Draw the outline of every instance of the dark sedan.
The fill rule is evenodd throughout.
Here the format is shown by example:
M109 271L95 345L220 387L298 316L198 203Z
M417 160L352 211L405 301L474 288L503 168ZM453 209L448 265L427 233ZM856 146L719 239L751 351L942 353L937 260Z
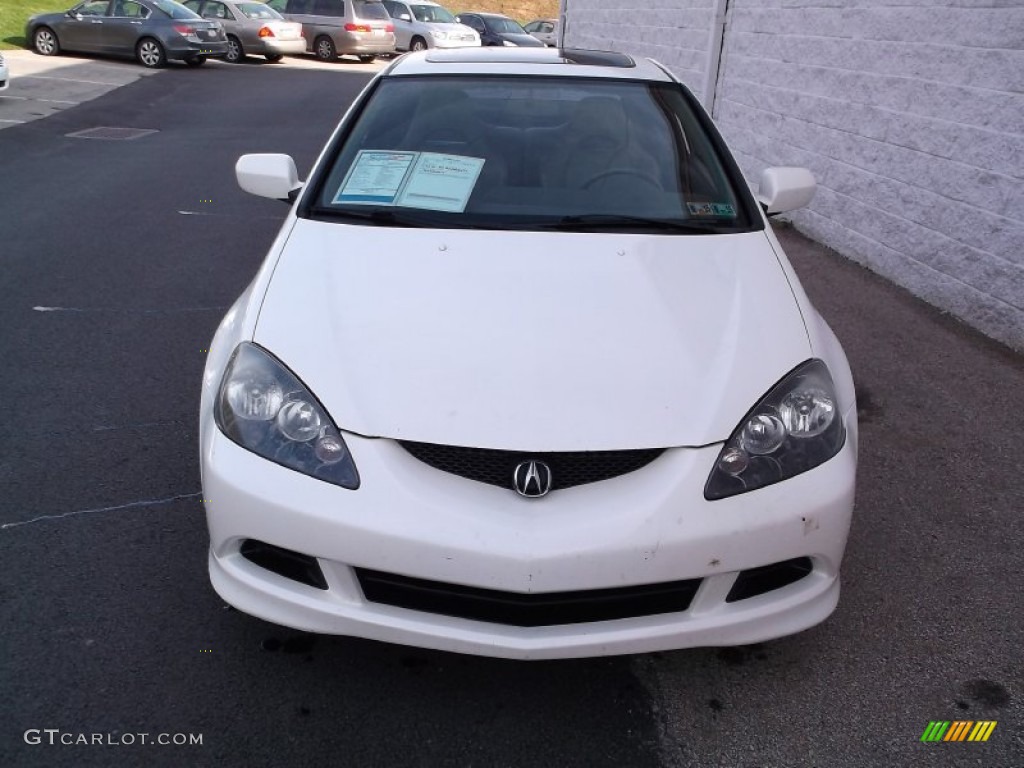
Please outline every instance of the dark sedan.
M219 22L203 19L191 10L172 0L85 0L64 13L41 14L29 18L26 28L26 35L36 53L49 56L65 51L134 57L142 65L150 68L163 67L168 60L180 60L191 66L202 65L208 57L221 58L226 56L228 47L223 27Z
M543 47L542 43L524 30L520 24L512 19L499 14L471 12L467 12L456 16L456 21L472 28L479 33L482 46L527 47Z

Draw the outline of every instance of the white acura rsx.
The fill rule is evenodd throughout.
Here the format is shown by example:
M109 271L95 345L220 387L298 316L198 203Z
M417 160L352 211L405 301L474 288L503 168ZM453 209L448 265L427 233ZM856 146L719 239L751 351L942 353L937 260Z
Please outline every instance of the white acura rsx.
M242 611L288 627L475 654L526 659L603 655L750 643L798 632L824 620L838 604L840 567L854 504L857 428L853 381L841 345L806 297L766 218L807 204L816 189L810 172L795 168L766 168L755 197L711 121L688 90L658 63L607 52L486 48L410 53L379 74L352 104L304 183L287 155L246 155L235 168L246 191L295 203L253 282L224 317L211 346L201 394L201 465L210 536L209 569L215 591Z

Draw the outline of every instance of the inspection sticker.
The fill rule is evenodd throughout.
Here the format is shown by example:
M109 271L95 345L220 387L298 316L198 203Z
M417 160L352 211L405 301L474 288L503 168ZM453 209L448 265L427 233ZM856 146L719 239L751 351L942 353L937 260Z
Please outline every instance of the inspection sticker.
M687 207L691 216L736 216L734 205L722 203L687 203Z
M465 209L484 164L484 159L464 156L422 152L394 152L370 150L360 150L332 202L336 204L343 203L388 205L454 212L461 212Z

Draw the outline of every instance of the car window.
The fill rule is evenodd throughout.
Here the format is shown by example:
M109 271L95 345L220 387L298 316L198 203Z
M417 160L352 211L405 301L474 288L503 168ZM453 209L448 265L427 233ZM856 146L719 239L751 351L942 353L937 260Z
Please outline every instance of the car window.
M198 14L192 11L183 5L172 0L153 0L153 4L160 13L173 19L196 19L201 18Z
M199 13L200 6L202 0L188 0L182 3L184 6L195 13Z
M748 231L755 224L748 190L709 124L679 84L574 78L498 76L407 77L383 78L319 180L310 212L314 216L395 221L426 215L434 226L509 229L579 228L630 231Z
M290 12L335 17L343 17L345 12L345 6L343 0L292 0L289 8Z
M236 10L249 19L282 19L281 15L271 7L261 2L250 2L248 3L240 3L235 5Z
M110 4L109 0L94 0L81 4L75 8L75 13L82 16L94 17L106 15Z
M478 17L471 15L461 15L455 18L457 21L466 25L481 33L485 31L485 28L482 22Z
M523 28L516 22L511 19L496 17L485 17L484 19L487 29L493 33L505 33L520 34L524 33Z
M208 19L233 19L226 5L220 2L211 1L207 2L203 10L202 17Z
M549 33L553 32L554 28L553 24L549 22L543 22L539 24L537 31L541 33Z
M267 0L266 5L275 11L281 14L285 13L288 4L288 0ZM288 10L294 13L295 11L291 9Z
M539 22L530 22L523 27L528 32L532 33L533 32L538 31L540 24Z
M142 19L147 18L150 13L149 9L139 3L129 0L114 0L111 12L112 16L125 18Z
M436 5L429 5L415 4L410 6L413 14L417 21L429 23L454 23L455 17L443 7Z
M369 19L390 20L390 16L387 11L379 0L352 0L354 14L356 18Z

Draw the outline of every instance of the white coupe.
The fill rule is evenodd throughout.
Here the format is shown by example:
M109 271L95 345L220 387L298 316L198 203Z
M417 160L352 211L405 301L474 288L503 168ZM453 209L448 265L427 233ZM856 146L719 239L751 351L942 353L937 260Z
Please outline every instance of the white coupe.
M210 536L209 568L213 586L226 602L246 612L289 627L459 652L522 659L593 656L757 642L801 631L829 617L840 595L840 568L853 508L858 433L853 381L840 343L807 298L769 224L768 215L804 206L815 192L814 178L803 168L767 168L753 195L715 127L689 90L657 62L594 51L477 48L409 54L379 73L352 105L304 182L288 155L245 155L235 169L243 190L294 203L256 278L225 316L212 342L201 390L201 462Z

